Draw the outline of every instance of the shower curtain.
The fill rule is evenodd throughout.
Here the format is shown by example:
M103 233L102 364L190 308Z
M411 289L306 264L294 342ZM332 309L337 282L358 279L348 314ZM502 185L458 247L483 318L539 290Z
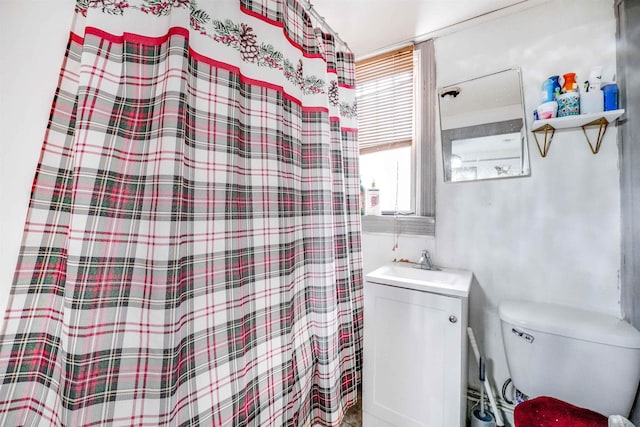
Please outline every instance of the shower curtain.
M176 425L255 426L337 425L355 398L360 377L362 340L362 287L356 110L353 54L339 49L333 35L321 31L298 0L77 0L74 21L33 186L24 236L0 343L0 426L172 426Z

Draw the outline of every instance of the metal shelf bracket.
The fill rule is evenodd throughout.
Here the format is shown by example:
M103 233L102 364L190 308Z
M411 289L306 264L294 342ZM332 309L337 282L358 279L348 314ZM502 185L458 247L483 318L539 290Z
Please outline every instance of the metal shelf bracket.
M549 124L545 124L545 125L537 129L533 130L533 134L540 154L543 158L547 156L553 137L555 133L555 128ZM544 132L544 138L543 145L540 144L537 134ZM549 130L551 132L549 135Z
M593 121L582 126L581 126L586 139L592 152L594 155L599 152L603 137L607 129L609 123L606 118L602 117L602 118ZM589 127L598 127L597 139L595 145L590 140L586 130Z

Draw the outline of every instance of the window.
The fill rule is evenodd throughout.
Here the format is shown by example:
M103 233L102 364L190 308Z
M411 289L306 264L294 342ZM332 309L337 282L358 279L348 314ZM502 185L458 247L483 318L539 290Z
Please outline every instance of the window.
M367 190L375 181L375 186L380 189L380 201L382 216L364 216L363 221L363 231L398 232L400 222L402 232L414 234L432 234L434 229L435 183L434 142L435 136L435 71L433 41L424 42L356 62L356 74L359 120L360 172L362 183Z
M415 212L413 196L411 188L414 117L414 86L414 58L413 45L402 49L361 61L356 64L357 92L359 115L360 172L364 187L369 189L374 183L380 190L380 204L382 212Z

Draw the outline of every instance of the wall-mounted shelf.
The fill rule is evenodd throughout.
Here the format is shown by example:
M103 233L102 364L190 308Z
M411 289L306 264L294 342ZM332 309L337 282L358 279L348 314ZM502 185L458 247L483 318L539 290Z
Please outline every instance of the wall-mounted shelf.
M531 126L532 131L541 156L546 157L556 130L565 129L569 129L581 127L583 131L588 144L593 154L595 154L599 151L603 136L607 128L608 124L616 120L624 113L624 109L613 110L595 113L577 115L541 120L535 120ZM592 127L597 127L598 131L595 145L591 142L587 134L586 129ZM544 134L544 142L541 146L537 134Z

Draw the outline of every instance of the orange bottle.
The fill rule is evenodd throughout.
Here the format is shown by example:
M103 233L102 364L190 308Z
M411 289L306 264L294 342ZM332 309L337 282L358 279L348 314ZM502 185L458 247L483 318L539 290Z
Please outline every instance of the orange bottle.
M563 75L564 83L562 89L563 92L577 91L578 89L577 83L575 80L576 73L567 73Z

